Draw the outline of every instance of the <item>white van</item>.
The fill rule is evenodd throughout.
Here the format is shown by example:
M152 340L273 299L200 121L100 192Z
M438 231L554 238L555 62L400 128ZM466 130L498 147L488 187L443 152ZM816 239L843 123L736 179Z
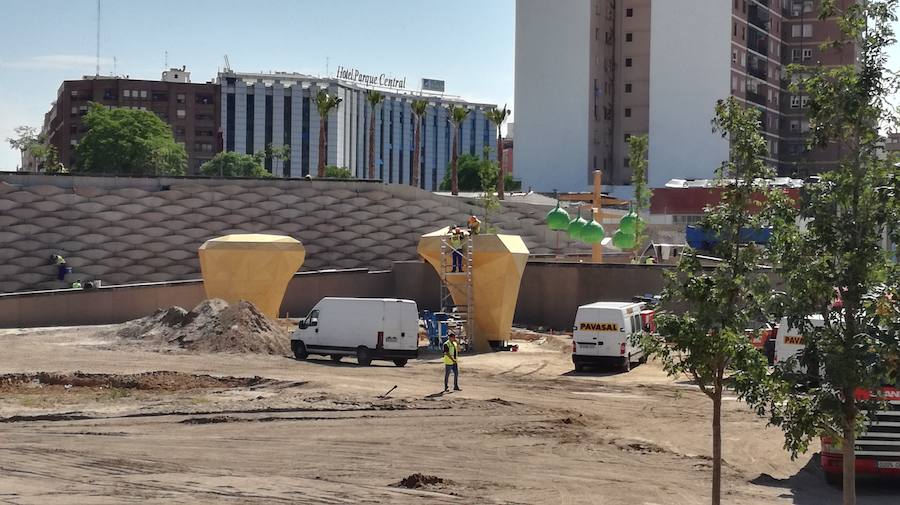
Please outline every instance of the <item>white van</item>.
M632 344L629 338L632 334L651 329L653 322L653 310L644 310L645 303L627 302L598 302L578 307L573 334L573 351L572 358L576 371L583 371L586 366L617 365L624 371L629 371L634 361L645 362L646 358L641 348Z
M777 364L781 363L796 355L805 348L805 344L804 339L799 329L791 327L786 316L781 321L778 327L776 337L774 363ZM824 326L824 318L820 315L811 315L809 320L813 327L820 327ZM802 371L805 367L798 365L798 371Z
M418 354L418 313L416 303L412 300L326 297L320 300L291 336L291 347L297 359L302 360L313 354L330 356L332 360L338 361L345 356L356 356L359 365L369 366L373 359L393 361L396 366L405 366L410 358L416 358Z

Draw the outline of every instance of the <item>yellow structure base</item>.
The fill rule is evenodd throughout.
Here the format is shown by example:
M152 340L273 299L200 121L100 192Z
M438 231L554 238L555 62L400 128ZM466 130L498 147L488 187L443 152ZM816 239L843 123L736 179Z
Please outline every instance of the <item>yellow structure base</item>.
M270 317L277 317L288 283L305 260L305 250L301 242L288 236L257 234L234 234L208 240L198 250L205 291L207 298L220 298L232 303L242 300L250 301L262 312Z
M474 347L478 352L489 350L489 341L508 341L511 328L521 280L530 253L520 236L512 235L484 235L474 236L474 265L472 290L475 334ZM444 228L421 236L417 250L418 254L440 273L450 269L442 267L441 240L448 234L449 228ZM447 283L455 305L467 305L466 274L447 274ZM445 260L451 262L451 255L448 248Z

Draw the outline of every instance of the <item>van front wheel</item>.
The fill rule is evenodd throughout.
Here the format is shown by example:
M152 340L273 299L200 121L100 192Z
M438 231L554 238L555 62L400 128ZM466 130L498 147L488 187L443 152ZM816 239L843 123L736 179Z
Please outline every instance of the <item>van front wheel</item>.
M372 361L372 351L365 347L359 347L357 350L357 360L359 365L364 366L369 366Z
M296 340L298 341L291 341L291 345L294 355L297 360L305 360L308 356L308 352L305 345L302 341Z
M408 363L408 359L404 358L402 359L397 359L393 360L394 364L398 367L403 367Z

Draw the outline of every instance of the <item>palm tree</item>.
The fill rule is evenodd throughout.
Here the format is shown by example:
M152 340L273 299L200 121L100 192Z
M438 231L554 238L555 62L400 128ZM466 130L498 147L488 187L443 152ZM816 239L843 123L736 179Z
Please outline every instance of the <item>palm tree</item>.
M421 126L428 104L426 100L413 100L411 103L411 109L415 117L414 150L411 159L412 174L410 180L410 185L417 187L419 186L420 163L419 159L421 146Z
M327 140L327 117L330 111L338 105L343 99L330 94L324 89L320 89L317 94L315 100L320 118L319 136L318 149L319 149L318 156L317 177L325 177Z
M502 161L503 152L502 147L501 125L512 112L505 104L502 109L493 108L486 113L487 118L497 127L497 139L496 144L498 171L497 190L499 201L504 199L505 172L503 172Z
M451 194L455 196L459 194L458 181L458 136L461 123L464 121L471 111L470 109L461 106L451 105L448 110L449 116L449 120L453 125L453 133L451 161Z
M368 179L375 179L375 161L374 157L375 149L375 108L384 100L384 96L380 91L370 90L366 92L366 98L370 106L369 131L368 154Z

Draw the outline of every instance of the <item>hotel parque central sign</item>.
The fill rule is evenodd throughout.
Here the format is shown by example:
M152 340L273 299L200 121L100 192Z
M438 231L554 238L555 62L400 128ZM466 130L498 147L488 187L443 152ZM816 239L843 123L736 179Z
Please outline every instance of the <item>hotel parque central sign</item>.
M368 86L377 86L402 89L406 87L406 78L398 78L390 77L386 74L365 74L354 68L346 68L338 65L336 78L356 82Z

